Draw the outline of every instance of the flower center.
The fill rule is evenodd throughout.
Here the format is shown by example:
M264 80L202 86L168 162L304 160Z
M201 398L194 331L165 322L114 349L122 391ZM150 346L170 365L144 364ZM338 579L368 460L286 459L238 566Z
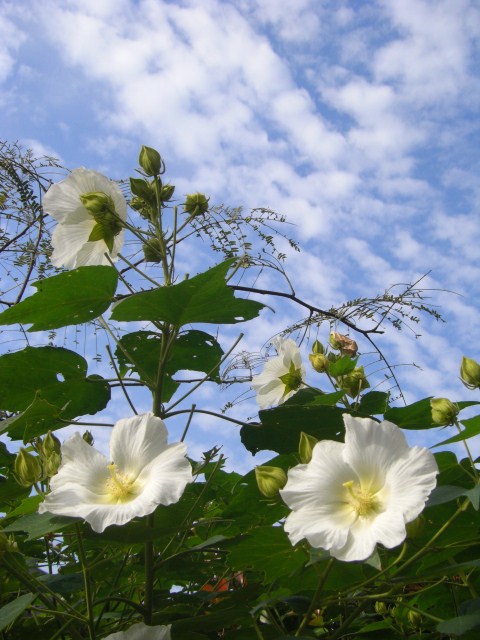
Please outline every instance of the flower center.
M135 487L135 480L126 474L119 471L114 463L107 465L111 477L106 482L106 489L113 503L121 503L128 502L134 498L136 494Z
M348 501L359 517L367 517L371 515L379 513L381 510L381 503L375 492L363 489L362 486L352 480L343 483L343 486L348 490Z
M295 363L291 362L289 372L281 376L280 375L280 380L284 383L285 387L284 395L292 391L298 390L302 384L302 377L300 369L296 369L294 364Z

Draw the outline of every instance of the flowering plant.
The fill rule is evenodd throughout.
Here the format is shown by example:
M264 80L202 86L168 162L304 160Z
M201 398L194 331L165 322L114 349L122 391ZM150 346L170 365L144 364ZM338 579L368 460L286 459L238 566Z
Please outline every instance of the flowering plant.
M476 410L477 400L421 399L403 407L381 388L361 343L375 344L378 327L392 315L392 295L360 300L343 308L323 310L285 290L267 290L246 285L250 273L255 281L269 263L280 274L283 255L276 251L270 229L284 219L265 209L248 213L211 205L211 198L197 192L176 198L174 186L162 181L167 168L158 150L141 147L139 175L121 186L94 171L79 168L54 186L41 177L28 190L20 179L1 187L11 199L31 200L35 215L24 234L35 228L42 234L54 218L53 234L38 243L14 298L8 302L9 287L2 294L1 324L37 333L35 344L0 354L0 406L5 442L0 442L0 636L15 640L35 635L38 640L233 640L393 638L444 640L453 637L474 640L480 627L478 542L480 479L471 439L479 434L479 416L463 417L464 409ZM231 337L236 323L253 323L270 310L260 301L285 298L310 312L272 340L277 353L271 358L236 351L241 337ZM224 259L192 277L182 271L207 239ZM237 450L241 440L249 469L245 474L225 460L220 447L229 435L220 423L240 430L231 437ZM409 286L394 301L406 319L410 308L429 312L420 292ZM469 392L477 393L479 364L465 356L459 374ZM221 440L209 448L202 445L206 419ZM246 410L237 402L231 389L249 390ZM394 373L378 348L378 355L395 383ZM451 449L460 444L465 452L460 461ZM263 455L255 470L251 455ZM85 331L84 346L77 339L77 331ZM40 278L28 288L34 269ZM4 175L14 176L18 161Z

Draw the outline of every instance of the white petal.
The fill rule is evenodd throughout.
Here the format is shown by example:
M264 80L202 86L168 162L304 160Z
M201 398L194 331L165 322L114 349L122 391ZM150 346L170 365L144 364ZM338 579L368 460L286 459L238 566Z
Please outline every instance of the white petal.
M110 440L110 451L111 459L119 468L122 472L132 474L136 476L153 460L167 448L167 430L163 421L151 413L147 413L129 418L120 420L113 427Z
M192 482L192 471L190 463L186 457L186 446L182 443L172 444L151 462L142 472L138 478L141 483L145 481L145 488L139 498L147 504L157 504L167 505L175 503L179 500L187 484Z
M51 242L54 251L51 257L52 264L57 267L64 266L68 268L74 268L82 265L77 265L77 257L79 252L81 252L86 243L96 222L91 218L87 218L77 224L58 224L55 228L52 235ZM103 243L105 247L105 251L107 246Z
M356 472L365 488L371 486L378 490L383 485L385 476L389 468L399 457L408 452L409 448L404 435L398 427L392 423L385 421L380 423L368 418L357 418L344 413L344 420L346 429L344 459Z
M427 499L436 484L436 476L439 471L433 454L425 448L414 446L407 453L391 465L387 476L385 488L389 493L389 502L394 505L403 515L405 522L410 522L420 514L424 507Z

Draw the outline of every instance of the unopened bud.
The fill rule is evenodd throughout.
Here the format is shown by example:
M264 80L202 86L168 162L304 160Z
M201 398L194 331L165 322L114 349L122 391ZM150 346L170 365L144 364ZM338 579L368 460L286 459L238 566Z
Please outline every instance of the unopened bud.
M313 344L312 347L312 353L315 354L324 354L324 348L323 344L316 339Z
M80 199L85 208L96 218L95 216L102 217L112 212L115 212L115 205L112 197L102 192L88 192L80 195Z
M376 601L374 607L377 614L384 617L388 615L388 609L385 603L380 601Z
M175 186L168 184L162 186L161 192L160 196L162 203L167 202L171 199L175 190Z
M49 457L44 460L44 471L46 477L51 477L56 474L60 466L61 462L61 458L60 454L56 453L52 453Z
M410 625L416 628L420 627L422 623L422 616L418 611L414 609L411 609L408 611L407 618Z
M355 368L352 372L338 378L338 382L341 388L345 390L350 397L355 398L359 395L362 390L371 387L365 375L363 366Z
M459 411L458 405L445 398L435 398L430 401L431 406L432 422L440 426L445 426L454 424Z
M146 203L152 205L156 205L156 200L155 191L151 184L147 180L139 178L134 178L130 177L130 188L133 195L138 197Z
M480 387L480 364L474 360L463 356L460 370L460 374L462 381L466 387L472 390Z
M302 464L307 464L311 461L313 448L318 443L318 439L302 431L300 435L299 450L299 458Z
M83 433L82 437L85 442L91 446L94 444L94 440L93 436L91 432L87 430Z
M19 550L17 544L12 536L8 536L4 533L0 531L0 558L4 553L15 552Z
M160 155L156 150L143 144L139 156L139 164L147 176L157 176L164 172L164 165Z
M47 457L53 454L60 454L61 444L58 438L49 430L43 441L42 446L43 453L45 457Z
M422 532L424 528L425 524L425 519L422 513L418 516L412 521L406 524L406 528L407 538L413 539L419 536Z
M260 491L265 497L270 498L276 497L280 489L284 487L287 481L287 477L285 471L278 467L264 465L255 467L255 474L258 487Z
M15 461L14 468L17 481L24 487L30 487L41 479L42 475L42 466L39 458L26 451L24 448L20 448Z
M193 194L186 195L186 200L184 206L184 211L193 217L203 214L207 212L209 207L209 201L204 194L198 193Z
M309 355L309 359L315 371L322 373L327 371L329 366L330 362L328 358L325 354L321 353L313 353Z
M161 263L162 257L162 246L158 238L151 238L148 242L143 245L143 250L146 263L147 262Z

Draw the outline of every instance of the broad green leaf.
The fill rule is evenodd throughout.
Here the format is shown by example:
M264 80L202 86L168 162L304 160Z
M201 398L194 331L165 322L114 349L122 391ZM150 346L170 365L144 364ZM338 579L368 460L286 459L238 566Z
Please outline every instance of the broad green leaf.
M203 273L174 285L136 294L129 297L115 304L112 311L112 319L120 321L161 321L168 322L178 327L192 323L199 323L230 324L245 321L256 317L265 305L252 300L235 298L233 291L225 282L226 275L233 261L228 260Z
M334 406L299 406L286 404L273 409L260 411L259 416L262 424L254 424L243 426L240 432L242 442L246 448L254 454L262 450L270 450L279 453L292 453L298 450L300 435L302 431L321 440L325 439L343 441L344 433L343 415L346 411Z
M164 387L164 402L168 401L179 386L172 380L172 376L180 370L190 370L210 373L212 379L218 380L219 372L219 364L223 351L217 341L210 335L204 332L196 330L190 330L178 336L172 347L169 358L165 366L166 376L166 383ZM127 334L121 338L116 350L116 354L122 375L134 371L152 389L155 385L161 351L161 336L157 333L150 331L140 331Z
M442 633L455 635L456 636L460 636L470 630L480 628L480 611L478 612L456 617L443 621L437 625L437 630Z
M394 407L387 410L384 415L385 419L392 422L401 428L410 429L421 429L438 428L437 424L433 423L430 403L431 397L428 397L405 407ZM479 402L471 401L456 402L460 410L469 406L478 404Z
M42 575L38 577L38 580L54 592L62 595L69 596L74 592L82 590L84 586L83 576L79 573L72 574L63 575L59 574L53 575Z
M109 266L86 266L41 280L33 284L38 292L16 305L0 313L0 324L32 324L29 331L49 330L70 325L80 324L94 319L107 310L113 300L117 284L118 276L116 269Z
M26 541L36 539L50 533L57 532L77 522L81 519L64 516L55 515L47 512L42 514L36 513L25 515L3 529L4 532L16 532L21 531L27 533Z
M359 405L355 410L355 414L363 416L383 415L387 411L388 407L389 393L376 391L371 391L362 396Z
M353 359L348 356L343 356L336 361L337 362L332 362L329 367L328 372L331 376L335 377L345 375L353 371L357 364L358 358Z
M466 489L462 487L454 486L450 485L436 486L428 498L428 500L425 506L429 507L445 503L454 500L463 495L466 495Z
M10 437L17 439L22 438L27 439L45 433L45 424L48 415L55 419L58 409L63 410L58 417L67 421L86 414L94 414L106 406L110 398L110 387L101 376L92 375L87 377L87 364L84 358L74 352L63 348L49 347L28 347L21 351L0 356L0 408L7 411L20 412L27 410L25 416L12 421L8 431ZM47 428L53 429L64 426L64 422L58 421ZM52 408L47 407L46 402L50 404Z
M0 476L0 505L2 505L1 511L7 510L4 507L10 508L15 505L18 499L27 497L32 489L23 487L15 480L13 476L6 477L4 476Z
M448 444L469 439L480 434L480 416L475 416L475 417L461 421L461 424L466 428L464 430L454 436L443 441L433 446L439 446Z
M51 404L42 398L37 394L31 404L27 407L25 411L10 418L3 420L0 424L0 432L10 432L12 439L18 439L23 438L25 442L38 435L42 435L49 430L53 430L59 426L66 426L63 422L58 423L58 419L62 412L61 408Z
M282 527L269 527L260 527L254 530L239 541L232 544L229 548L228 562L233 569L240 571L244 571L248 569L264 572L266 585L280 578L285 578L297 571L306 564L308 558L302 547L293 547Z
M34 495L26 498L21 502L19 506L12 511L8 513L7 517L10 518L28 514L32 513L37 511L39 503L42 501L42 497L38 495Z
M30 605L37 596L31 593L28 593L18 597L4 606L0 610L0 631L2 631L12 623L13 623L18 616Z

